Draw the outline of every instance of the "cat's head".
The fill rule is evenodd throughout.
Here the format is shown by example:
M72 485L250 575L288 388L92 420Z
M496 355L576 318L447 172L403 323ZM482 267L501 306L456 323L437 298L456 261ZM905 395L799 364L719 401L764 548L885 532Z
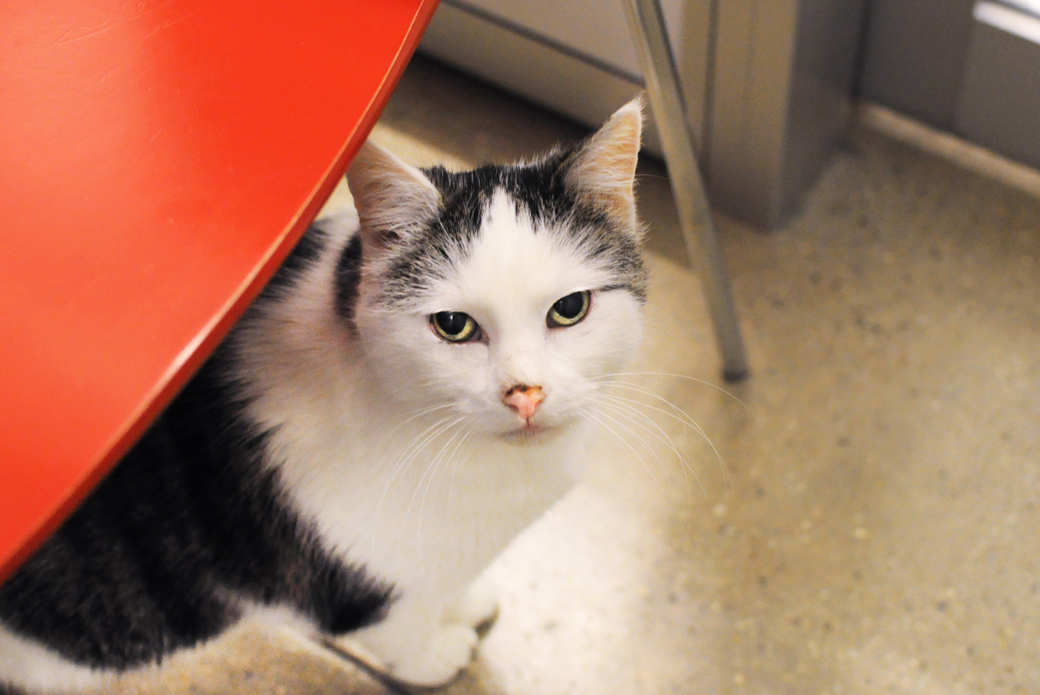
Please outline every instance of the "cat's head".
M636 217L633 185L641 132L641 108L637 100L620 109L599 131L569 151L554 151L532 162L452 173L440 168L421 171L369 143L359 152L347 175L361 222L362 274L353 321L366 360L391 396L416 409L437 406L468 419L469 428L492 435L535 434L579 421L606 376L623 368L640 341L647 277L639 250L641 231Z

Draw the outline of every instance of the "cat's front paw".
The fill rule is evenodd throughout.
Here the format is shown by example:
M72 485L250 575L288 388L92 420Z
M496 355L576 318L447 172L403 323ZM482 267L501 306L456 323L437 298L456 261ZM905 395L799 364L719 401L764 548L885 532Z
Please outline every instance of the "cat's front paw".
M469 587L458 600L447 605L445 609L443 619L445 623L456 623L474 628L482 637L495 621L499 612L498 594L495 587L491 582L483 581L477 581Z
M479 639L476 631L471 627L455 623L443 625L434 633L425 650L413 660L391 664L390 671L393 677L412 685L430 687L445 685L472 661Z

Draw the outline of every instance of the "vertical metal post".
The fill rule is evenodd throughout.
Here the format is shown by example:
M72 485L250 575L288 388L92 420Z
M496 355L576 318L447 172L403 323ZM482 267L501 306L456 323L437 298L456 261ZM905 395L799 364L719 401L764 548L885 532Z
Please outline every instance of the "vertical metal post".
M636 46L652 110L659 133L688 254L700 272L717 344L722 360L724 378L729 381L741 380L748 375L747 358L734 307L729 279L721 254L703 184L701 179L681 97L680 84L667 37L664 18L657 0L625 0L631 32Z

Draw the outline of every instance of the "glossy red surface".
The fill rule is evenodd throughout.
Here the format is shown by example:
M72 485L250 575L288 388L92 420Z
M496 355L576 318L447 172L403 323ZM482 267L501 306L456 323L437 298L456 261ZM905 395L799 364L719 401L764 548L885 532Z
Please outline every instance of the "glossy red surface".
M0 5L0 581L47 535L130 446L208 354L299 238L367 135L436 7L436 0L335 0L303 3L190 0L31 0Z

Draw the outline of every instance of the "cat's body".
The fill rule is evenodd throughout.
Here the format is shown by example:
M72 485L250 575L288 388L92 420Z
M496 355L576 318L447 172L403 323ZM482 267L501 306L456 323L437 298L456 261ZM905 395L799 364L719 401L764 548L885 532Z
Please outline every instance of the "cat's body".
M638 341L646 278L638 255L632 184L640 128L638 106L633 103L578 149L529 164L453 174L437 169L422 173L367 145L348 174L358 210L317 223L221 347L143 438L58 533L0 588L0 685L42 691L93 685L121 670L154 664L171 652L212 638L252 610L277 611L314 633L333 636L349 633L402 680L424 684L444 683L468 661L477 638L474 629L495 604L465 588L505 545L567 490L580 472L587 400L607 375L628 361Z

